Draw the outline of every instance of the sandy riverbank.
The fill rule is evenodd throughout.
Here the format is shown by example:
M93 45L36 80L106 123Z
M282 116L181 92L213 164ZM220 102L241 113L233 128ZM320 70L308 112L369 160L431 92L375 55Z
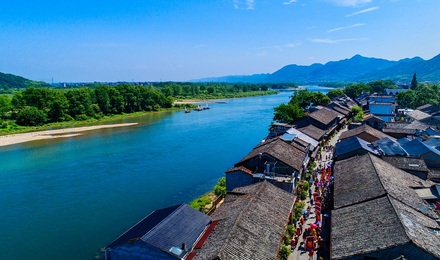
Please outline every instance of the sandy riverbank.
M67 128L63 129L49 130L33 132L8 135L0 136L0 146L4 146L33 141L39 140L59 138L64 138L81 135L81 132L101 129L110 128L123 127L136 125L139 123L125 123L123 124L114 124L91 126L81 127Z

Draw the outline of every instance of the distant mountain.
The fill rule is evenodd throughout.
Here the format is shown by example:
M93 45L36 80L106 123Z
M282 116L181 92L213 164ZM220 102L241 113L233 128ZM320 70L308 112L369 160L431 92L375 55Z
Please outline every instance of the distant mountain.
M209 81L226 82L273 83L294 82L300 84L317 84L327 82L368 82L383 79L388 79L396 82L409 83L414 73L417 73L417 78L419 82L440 82L440 55L429 60L425 60L419 57L402 59L398 61L390 61L385 59L371 58L364 57L360 55L356 55L351 58L337 61L332 61L325 64L313 64L309 66L292 65L288 65L271 74L259 74L247 76L229 76L214 78L209 78ZM207 79L200 79L199 82Z
M1 73L0 71L0 90L4 89L5 90L15 88L25 88L30 86L39 87L46 87L50 86L50 85L44 82L35 81L24 78L25 77L18 76L11 74Z
M205 78L201 79L191 80L191 82L218 82L239 83L243 82L250 83L258 83L266 81L266 78L271 74L267 73L269 74L264 74L244 75L227 76L221 77L215 77Z

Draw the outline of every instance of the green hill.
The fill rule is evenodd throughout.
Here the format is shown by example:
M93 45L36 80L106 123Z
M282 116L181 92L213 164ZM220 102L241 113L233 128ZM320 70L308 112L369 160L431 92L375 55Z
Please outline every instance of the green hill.
M30 80L23 77L11 74L3 73L0 72L0 90L4 90L15 89L25 88L30 86L39 87L47 87L51 86L48 83Z

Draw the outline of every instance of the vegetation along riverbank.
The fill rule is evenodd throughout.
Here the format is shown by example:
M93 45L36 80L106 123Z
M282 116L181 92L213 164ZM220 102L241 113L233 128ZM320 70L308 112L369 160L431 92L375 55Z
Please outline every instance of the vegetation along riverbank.
M57 88L36 87L28 87L24 89L17 89L7 94L0 95L0 135L10 134L60 128L72 127L80 125L89 125L97 122L101 123L112 120L118 117L125 117L134 113L155 112L174 109L182 109L187 105L185 100L202 100L223 99L265 95L276 94L276 90L270 90L268 85L258 84L234 84L212 83L181 83L167 83L121 84L113 86L103 85L78 86Z

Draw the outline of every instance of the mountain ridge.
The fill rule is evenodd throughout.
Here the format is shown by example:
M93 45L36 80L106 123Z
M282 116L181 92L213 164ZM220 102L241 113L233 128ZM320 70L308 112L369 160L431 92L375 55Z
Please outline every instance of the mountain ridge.
M420 57L406 58L396 61L392 61L380 58L364 57L358 53L350 58L334 61L330 61L324 64L316 63L309 65L303 65L289 64L272 73L248 75L241 75L205 78L192 80L194 82L202 82L208 79L212 81L232 83L242 82L255 83L284 83L315 84L333 82L368 82L376 80L390 80L401 83L407 84L411 82L414 73L416 73L419 82L432 82L436 83L440 82L440 54L426 61Z

